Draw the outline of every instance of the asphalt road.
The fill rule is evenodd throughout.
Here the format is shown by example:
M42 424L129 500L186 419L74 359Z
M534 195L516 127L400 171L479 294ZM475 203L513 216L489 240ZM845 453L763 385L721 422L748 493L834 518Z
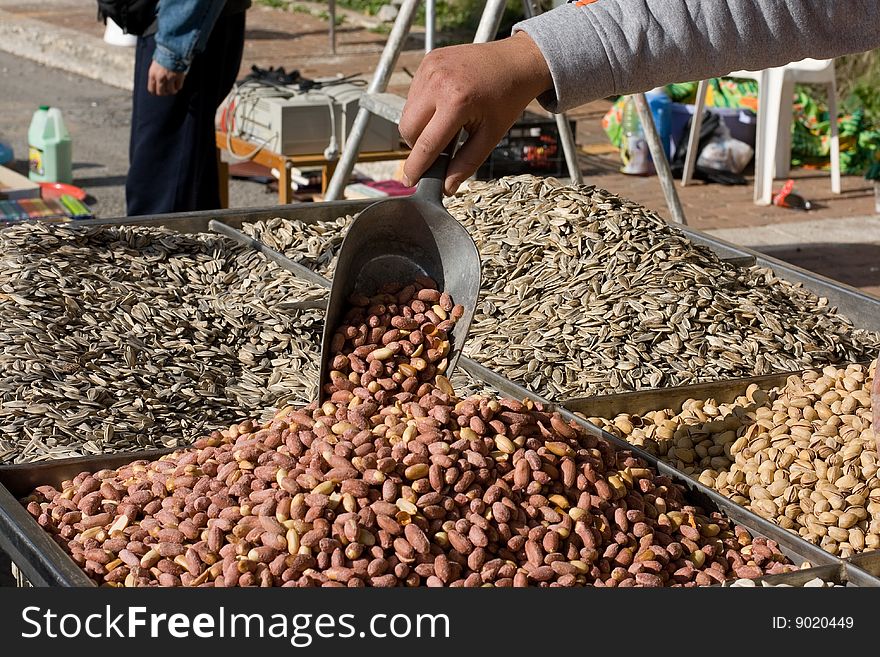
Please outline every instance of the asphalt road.
M87 191L94 199L93 207L98 217L116 217L125 215L124 187L128 164L131 100L130 93L93 80L41 65L0 51L0 140L12 145L17 161L14 168L26 172L27 132L33 112L43 103L61 108L73 141L74 183ZM275 203L278 196L268 193L264 185L244 181L232 181L230 188L230 203L232 207L265 206Z

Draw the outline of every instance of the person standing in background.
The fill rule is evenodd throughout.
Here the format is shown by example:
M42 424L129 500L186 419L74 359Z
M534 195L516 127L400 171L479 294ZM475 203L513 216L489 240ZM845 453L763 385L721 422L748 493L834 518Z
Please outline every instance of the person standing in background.
M251 4L250 0L161 0L158 5L156 22L137 40L130 145L130 166L126 183L126 203L128 216L215 209L220 207L218 167L214 127L216 109L231 89L238 74L244 46L245 14Z

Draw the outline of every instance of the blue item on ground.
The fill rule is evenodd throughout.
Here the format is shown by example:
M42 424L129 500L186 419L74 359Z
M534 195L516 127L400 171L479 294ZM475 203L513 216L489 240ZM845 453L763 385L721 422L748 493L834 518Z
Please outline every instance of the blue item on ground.
M671 142L672 120L671 107L672 101L661 86L645 93L655 124L656 128L668 160L671 155Z

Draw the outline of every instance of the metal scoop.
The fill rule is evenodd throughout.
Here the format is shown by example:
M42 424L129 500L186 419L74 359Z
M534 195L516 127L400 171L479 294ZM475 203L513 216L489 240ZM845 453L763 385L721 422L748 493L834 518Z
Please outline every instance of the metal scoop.
M339 253L326 314L322 343L318 398L320 404L327 398L323 388L329 380L330 346L333 335L343 318L349 296L356 292L372 296L383 283L409 283L419 276L428 276L436 281L440 290L448 292L456 303L464 306L464 314L454 326L446 376L452 373L464 345L478 299L481 279L481 270L478 249L467 231L442 205L444 179L454 146L454 142L446 148L421 179L414 195L380 201L363 210L350 227Z

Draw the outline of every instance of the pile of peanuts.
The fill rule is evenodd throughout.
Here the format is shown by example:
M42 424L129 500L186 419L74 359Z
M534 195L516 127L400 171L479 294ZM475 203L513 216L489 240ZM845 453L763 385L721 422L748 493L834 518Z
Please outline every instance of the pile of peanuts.
M640 415L620 415L613 419L589 418L594 423L642 448L762 516L840 556L880 548L880 462L872 429L871 388L875 366L852 365L841 368L830 366L789 378L783 387L764 390L753 384L731 404L718 404L713 400L687 400L679 413L666 409Z
M773 541L755 538L720 515L686 503L684 488L647 467L644 462L548 412L538 403L475 397L458 399L443 374L451 330L461 310L429 280L387 289L373 297L351 298L352 307L335 336L329 401L301 409L283 408L270 423L238 423L152 462L137 461L117 469L81 474L60 487L41 486L22 503L96 583L112 586L362 586L565 587L695 586L794 570Z

